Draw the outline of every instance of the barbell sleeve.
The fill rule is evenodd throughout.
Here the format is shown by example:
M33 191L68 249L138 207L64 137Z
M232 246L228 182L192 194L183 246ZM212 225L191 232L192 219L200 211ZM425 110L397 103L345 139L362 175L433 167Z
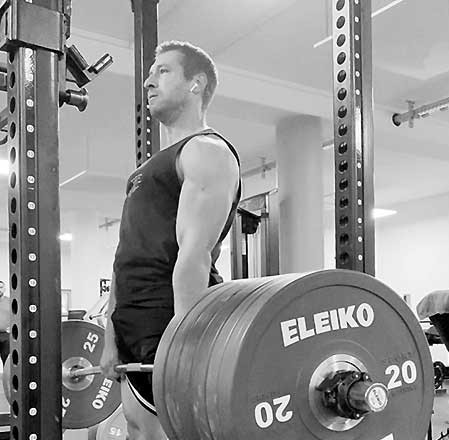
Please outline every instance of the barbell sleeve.
M101 317L106 317L106 313L95 313L97 314L93 314L89 315L89 319L93 319L91 320Z
M115 366L114 370L119 373L134 372L153 372L153 364L130 363L128 364L123 364ZM71 370L68 374L70 378L75 378L87 376L92 375L102 374L101 367L99 366L93 366L89 367Z
M99 366L91 366L93 367L89 367L83 368L70 370L68 373L69 377L73 378L82 377L86 376L91 375L101 374L101 367Z
M120 373L133 372L152 372L153 370L153 365L151 364L131 363L127 363L129 364L118 365L114 368L116 372Z

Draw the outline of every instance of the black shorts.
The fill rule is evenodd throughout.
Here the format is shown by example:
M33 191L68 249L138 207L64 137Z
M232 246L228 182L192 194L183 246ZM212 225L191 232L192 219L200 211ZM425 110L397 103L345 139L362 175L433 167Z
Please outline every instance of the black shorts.
M0 357L3 363L4 364L10 352L10 337L9 333L5 332L0 332Z
M163 333L174 315L173 307L158 307L149 309L136 309L116 310L112 316L120 361L124 363L133 363L154 364L155 357L158 346ZM131 390L139 402L147 409L154 414L156 414L152 387L152 373L127 373L128 384Z
M154 398L152 390L152 373L126 373L126 384L134 396L141 405L147 410L153 414L157 416L157 413L155 405Z

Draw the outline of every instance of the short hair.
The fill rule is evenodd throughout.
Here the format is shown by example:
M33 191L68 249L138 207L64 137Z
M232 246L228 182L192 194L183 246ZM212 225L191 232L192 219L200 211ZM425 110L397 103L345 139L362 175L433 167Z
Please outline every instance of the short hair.
M155 52L156 56L169 51L178 51L183 55L181 63L183 67L185 78L189 80L193 78L193 76L200 73L204 73L207 78L207 85L204 91L202 99L203 99L202 108L204 111L208 107L214 95L218 82L218 74L216 66L211 57L202 49L188 42L172 40L161 43L157 48Z

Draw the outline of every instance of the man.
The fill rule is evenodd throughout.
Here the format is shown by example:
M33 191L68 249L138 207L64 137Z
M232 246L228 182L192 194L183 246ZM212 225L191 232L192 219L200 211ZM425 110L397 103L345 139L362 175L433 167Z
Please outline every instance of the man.
M131 175L128 182L120 229L120 239L115 258L104 349L101 365L106 375L117 376L112 367L119 362L128 363L132 362L153 363L157 347L163 332L174 315L181 318L204 294L207 287L221 281L214 264L219 254L220 245L230 228L240 196L239 159L231 144L206 125L206 112L217 85L217 75L214 63L203 50L184 42L167 42L158 47L155 61L144 84L148 91L148 101L151 114L160 121L166 133L168 147L157 153ZM152 391L152 375L144 373L130 373L121 381L122 401L130 440L158 440L167 439L157 418Z

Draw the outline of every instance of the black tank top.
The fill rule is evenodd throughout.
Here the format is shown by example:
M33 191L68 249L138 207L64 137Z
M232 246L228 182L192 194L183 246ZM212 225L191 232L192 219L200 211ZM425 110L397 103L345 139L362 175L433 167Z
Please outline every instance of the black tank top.
M133 173L128 180L120 227L119 243L115 254L114 269L116 280L116 293L117 308L133 306L161 306L173 304L172 277L178 253L178 246L176 236L176 220L181 187L176 168L176 161L180 152L190 139L197 136L217 136L225 142L235 156L240 167L239 158L234 146L221 135L210 128L183 139L175 144L156 153ZM241 188L240 184L226 223L218 241L211 254L212 260L209 285L213 285L223 281L215 267L215 263L220 254L221 243L231 227L240 198Z

